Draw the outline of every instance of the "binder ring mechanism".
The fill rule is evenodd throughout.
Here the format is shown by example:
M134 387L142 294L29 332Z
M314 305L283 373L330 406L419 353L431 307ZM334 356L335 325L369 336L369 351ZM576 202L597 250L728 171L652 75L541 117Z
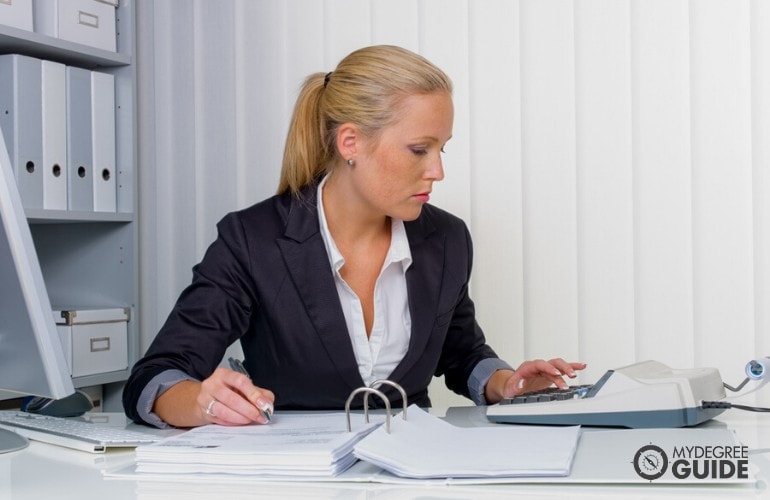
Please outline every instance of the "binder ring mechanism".
M389 401L383 392L377 389L381 384L389 385L397 389L400 393L402 397L403 411L402 410L403 419L407 421L407 396L405 390L398 384L392 381L385 379L373 381L368 387L360 387L351 392L346 402L345 407L347 422L347 428L348 432L352 432L350 406L354 398L359 394L364 393L363 403L365 422L369 424L368 401L369 394L377 395L384 403L386 408L386 413L385 428L387 433L390 433L391 406Z

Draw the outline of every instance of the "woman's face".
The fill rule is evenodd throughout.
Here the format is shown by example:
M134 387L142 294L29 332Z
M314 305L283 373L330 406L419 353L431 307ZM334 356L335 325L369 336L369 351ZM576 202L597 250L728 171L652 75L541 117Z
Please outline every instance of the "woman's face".
M395 122L385 128L374 138L364 139L356 155L353 176L357 191L365 203L371 207L374 215L385 215L404 220L414 220L419 216L423 205L429 201L434 182L444 179L442 160L443 147L452 135L453 117L453 104L450 94L443 92L410 96L403 100Z

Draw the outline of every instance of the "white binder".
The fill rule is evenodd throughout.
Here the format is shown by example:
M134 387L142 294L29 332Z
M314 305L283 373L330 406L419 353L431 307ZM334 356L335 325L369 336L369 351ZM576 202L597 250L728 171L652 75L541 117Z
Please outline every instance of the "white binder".
M66 109L66 73L64 64L42 60L42 135L43 205L44 209L67 210L67 183L66 166L67 162L66 151L67 136Z
M91 97L92 145L93 174L91 179L93 184L93 211L115 212L117 208L116 197L116 148L115 125L115 96L114 75L98 72L91 72Z
M68 209L74 211L93 211L92 157L91 86L91 70L67 66L66 70L67 102L67 151Z
M41 60L31 57L11 54L0 56L0 106L3 110L0 114L0 122L5 138L19 191L25 208L43 208L42 153Z

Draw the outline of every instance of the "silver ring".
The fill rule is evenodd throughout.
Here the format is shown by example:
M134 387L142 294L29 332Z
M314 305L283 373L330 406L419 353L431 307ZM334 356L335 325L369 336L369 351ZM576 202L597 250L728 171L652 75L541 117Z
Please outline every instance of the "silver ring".
M217 401L216 399L212 399L212 400L205 409L205 413L210 416L215 417L216 417L212 410L213 406Z

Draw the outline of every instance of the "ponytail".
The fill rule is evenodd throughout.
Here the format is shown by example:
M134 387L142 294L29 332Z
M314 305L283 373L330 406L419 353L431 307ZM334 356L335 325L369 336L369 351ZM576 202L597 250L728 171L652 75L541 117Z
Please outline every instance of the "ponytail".
M311 183L313 179L323 172L330 160L326 145L325 131L320 119L319 105L324 86L324 73L315 73L306 79L300 91L293 113L285 145L281 175L278 190L279 194L288 191L296 193L303 187Z

